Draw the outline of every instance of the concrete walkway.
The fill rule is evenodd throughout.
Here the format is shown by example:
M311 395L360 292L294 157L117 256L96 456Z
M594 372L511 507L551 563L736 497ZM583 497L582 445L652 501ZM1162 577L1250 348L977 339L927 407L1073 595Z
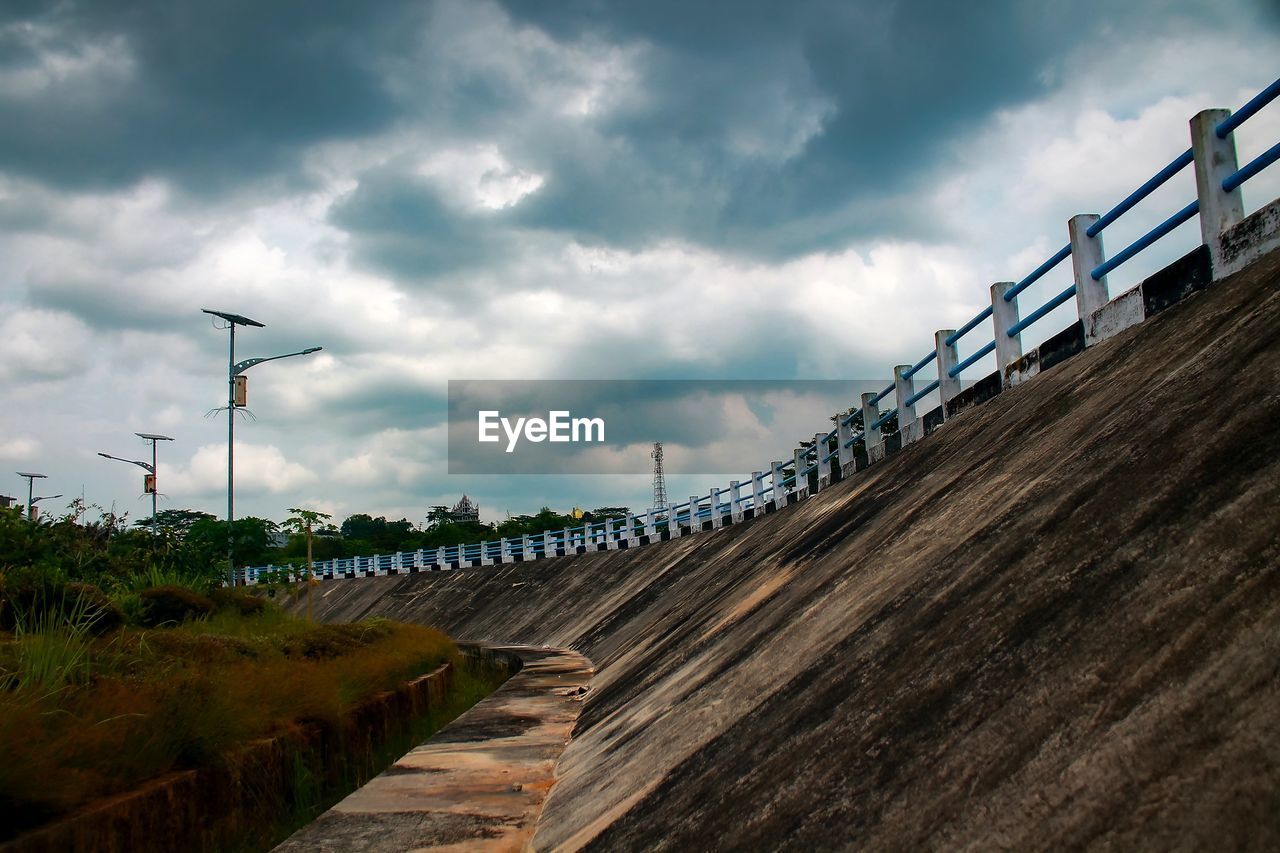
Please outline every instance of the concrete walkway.
M275 849L279 851L352 851L463 850L514 851L524 849L532 837L547 794L555 782L555 766L573 731L594 670L588 658L570 650L517 646L491 646L495 651L514 655L523 662L523 668L494 693Z

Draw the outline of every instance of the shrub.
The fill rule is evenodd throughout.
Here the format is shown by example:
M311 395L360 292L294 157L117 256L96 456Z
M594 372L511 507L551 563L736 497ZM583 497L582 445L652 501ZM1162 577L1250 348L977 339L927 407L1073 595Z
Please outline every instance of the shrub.
M30 620L49 616L56 621L65 620L74 621L95 635L102 635L123 625L123 613L96 585L82 583L67 583L43 573L16 571L0 577L0 630L16 630L20 620Z
M215 605L218 612L231 612L246 616L260 614L266 607L265 600L257 596L235 588L221 587L212 591L209 597Z
M91 633L100 636L120 627L124 622L124 612L100 589L95 585L80 583L71 583L66 585L61 600L63 612L72 605L81 611Z
M145 627L156 627L173 624L180 624L189 620L206 617L215 611L216 605L208 598L185 587L174 585L166 585L143 590L139 595L143 603L141 622Z

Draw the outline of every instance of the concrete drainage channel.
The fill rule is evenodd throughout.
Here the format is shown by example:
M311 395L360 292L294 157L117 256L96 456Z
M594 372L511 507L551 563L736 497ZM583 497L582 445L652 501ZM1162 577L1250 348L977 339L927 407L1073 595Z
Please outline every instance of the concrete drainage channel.
M519 646L484 646L486 653L507 657L521 668L503 686L275 849L279 851L394 851L454 847L476 850L520 850L532 839L544 802L555 781L555 767L571 735L595 668L585 656L569 650Z

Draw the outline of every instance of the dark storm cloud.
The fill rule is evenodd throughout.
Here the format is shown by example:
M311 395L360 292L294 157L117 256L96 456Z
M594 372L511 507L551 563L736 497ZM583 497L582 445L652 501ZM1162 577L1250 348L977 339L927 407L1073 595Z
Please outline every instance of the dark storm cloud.
M484 263L500 262L509 249L499 233L507 217L500 211L470 213L450 208L431 185L404 173L405 165L378 168L363 175L358 188L335 205L329 217L332 223L359 236L355 247L358 258L367 266L401 279L428 277Z
M618 41L640 40L657 46L645 71L643 105L612 118L603 129L606 138L627 140L621 181L576 163L560 163L546 189L521 209L526 221L633 243L675 234L692 235L704 243L787 255L903 227L900 215L883 222L875 206L849 211L849 199L904 194L936 168L944 146L989 121L995 111L1031 100L1059 83L1062 57L1087 42L1123 49L1123 43L1210 22L1249 28L1253 14L1192 3L1143 4L1016 2L974 4L853 2L717 3L655 2L628 4L581 1L549 4L508 0L510 12L565 39L593 32ZM777 160L734 153L734 135L759 129L787 103L808 99L822 116L820 129L792 156ZM778 232L779 225L810 219L810 233ZM662 194L663 215L646 215L653 193ZM630 209L620 220L603 212Z
M313 144L333 140L372 140L388 129L419 135L426 155L435 146L495 145L514 166L542 176L545 184L509 211L488 216L444 204L414 178L410 162L378 166L333 213L365 266L403 278L422 279L522 251L522 236L539 230L584 242L636 249L670 238L774 260L885 234L932 238L937 218L904 203L945 166L951 145L987 124L996 111L1025 103L1060 85L1064 58L1083 45L1122 51L1125 44L1208 25L1221 29L1277 26L1268 4L995 2L976 4L812 0L789 3L571 0L553 3L505 0L516 28L495 25L489 6L463 3L179 2L21 4L10 8L0 27L0 68L31 71L26 87L0 90L7 131L0 136L0 169L64 187L125 185L156 174L195 194L300 181L302 154ZM564 117L540 93L571 87L613 45L625 51L633 78L596 115ZM549 36L531 48L519 28ZM475 24L476 40L454 39Z
M152 2L28 4L10 12L0 33L0 61L6 69L39 69L43 57L95 62L120 74L98 73L91 64L87 78L54 79L33 91L0 93L0 109L6 116L6 132L0 136L0 167L60 186L107 186L129 184L146 175L165 175L192 191L230 188L247 179L292 171L299 146L322 139L360 135L387 125L396 111L368 60L382 51L401 49L402 12L386 3L379 8L343 2L202 2L198 0Z

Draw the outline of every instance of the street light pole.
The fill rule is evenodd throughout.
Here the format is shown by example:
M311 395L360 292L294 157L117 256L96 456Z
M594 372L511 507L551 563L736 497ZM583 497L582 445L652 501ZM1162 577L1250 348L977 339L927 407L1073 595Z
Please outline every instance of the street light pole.
M172 437L156 434L136 433L134 434L152 443L152 462L149 464L143 461L133 460L115 456L98 451L98 456L119 461L123 461L143 468L151 477L150 489L153 507L152 526L153 535L158 535L158 479L157 442L161 440L174 441ZM147 483L144 479L144 489Z
M32 517L34 505L34 496L33 487L34 479L44 479L48 476L40 473L17 472L18 476L28 479L29 488L28 493L27 516L29 521L35 520Z
M228 467L227 508L227 534L228 584L233 587L235 583L234 560L234 446L234 416L235 410L234 387L235 382L234 363L235 331L236 323L231 321L229 327L228 397Z
M251 358L239 363L235 363L235 327L239 325L263 328L265 324L240 315L206 309L201 309L205 313L218 317L228 322L229 336L228 387L228 494L227 528L228 584L235 585L234 554L234 415L236 407L235 391L236 377L252 366L267 361L319 352L321 347L311 347L298 352L269 357Z

